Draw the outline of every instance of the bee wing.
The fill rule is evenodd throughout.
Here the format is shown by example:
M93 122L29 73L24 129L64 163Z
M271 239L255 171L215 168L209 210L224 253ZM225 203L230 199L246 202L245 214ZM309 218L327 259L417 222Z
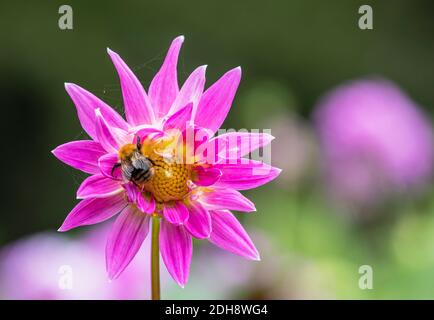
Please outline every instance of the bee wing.
M131 180L132 172L134 171L134 167L128 162L122 162L121 167L121 169L122 175L125 180Z
M138 153L138 154L132 157L132 166L137 169L148 171L151 167L152 165L150 161L146 157L141 154Z

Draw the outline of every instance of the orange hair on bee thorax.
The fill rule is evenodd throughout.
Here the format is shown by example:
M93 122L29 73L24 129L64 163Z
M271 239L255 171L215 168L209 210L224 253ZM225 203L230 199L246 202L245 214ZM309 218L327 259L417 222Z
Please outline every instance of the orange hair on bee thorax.
M127 144L123 146L122 147L119 151L119 158L122 160L126 160L130 159L132 155L137 149L135 144Z

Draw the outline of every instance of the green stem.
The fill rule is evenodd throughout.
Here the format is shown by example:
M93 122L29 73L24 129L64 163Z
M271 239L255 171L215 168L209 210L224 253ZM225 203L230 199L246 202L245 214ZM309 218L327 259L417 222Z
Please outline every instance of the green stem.
M160 223L160 219L158 215L154 215L152 219L152 233L151 266L152 300L160 300L160 282L159 251L159 239Z

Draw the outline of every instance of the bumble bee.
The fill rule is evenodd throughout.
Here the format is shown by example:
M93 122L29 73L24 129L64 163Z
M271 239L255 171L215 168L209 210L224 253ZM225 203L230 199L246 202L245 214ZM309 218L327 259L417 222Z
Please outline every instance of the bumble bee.
M137 185L148 181L153 176L154 172L153 166L154 162L149 158L148 158L141 153L141 149L142 145L138 136L136 145L132 144L128 144L121 148L120 153L119 151L120 162L115 164L112 169L112 175L116 168L120 167L121 169L122 176L125 180L130 181Z

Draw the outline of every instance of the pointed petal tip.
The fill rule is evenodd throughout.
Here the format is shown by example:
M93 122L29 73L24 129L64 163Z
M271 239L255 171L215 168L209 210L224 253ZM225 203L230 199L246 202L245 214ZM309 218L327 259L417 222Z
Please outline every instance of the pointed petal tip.
M239 66L233 70L236 72L237 77L241 78L242 74L242 70L240 66Z
M81 200L85 199L86 197L86 196L82 194L81 190L78 190L76 193L76 199Z
M208 65L202 65L198 67L192 72L195 73L203 73L201 74L205 75Z
M255 247L252 250L251 248L250 254L245 255L244 257L249 260L253 261L257 261L257 262L261 261L261 258L259 253Z
M77 87L77 85L73 83L67 82L65 82L64 85L65 90L69 93L69 92Z
M66 82L64 84L65 89L68 93L73 90L77 90L81 89L81 87L74 83Z
M174 39L174 43L176 41L181 41L179 42L183 43L185 39L184 35L180 35Z
M257 209L254 203L250 201L250 203L248 203L249 207L250 207L250 211L245 211L248 212L257 212Z
M224 75L228 76L228 75L241 77L242 71L241 65L237 67L233 68L227 71Z
M238 79L235 81L239 81L241 80L242 72L241 66L239 66L229 71L228 73L232 73L231 74L235 79Z
M113 273L112 271L107 271L108 280L111 282L114 280L116 280L119 276L120 274Z
M271 182L272 181L279 176L282 171L282 169L275 167L271 167L270 171L271 169L270 175L271 179L267 182Z
M58 229L57 232L66 232L70 230L75 228L76 227L72 227L64 222Z
M259 252L255 246L254 245L255 244L252 244L253 246L253 254L251 259L254 261L261 261L260 253Z
M108 47L105 49L107 50L107 54L111 57L116 56L114 57L119 57L119 54L112 50Z
M248 201L247 205L250 207L250 211L247 212L257 212L257 209L254 203L248 199L246 197L247 202Z

